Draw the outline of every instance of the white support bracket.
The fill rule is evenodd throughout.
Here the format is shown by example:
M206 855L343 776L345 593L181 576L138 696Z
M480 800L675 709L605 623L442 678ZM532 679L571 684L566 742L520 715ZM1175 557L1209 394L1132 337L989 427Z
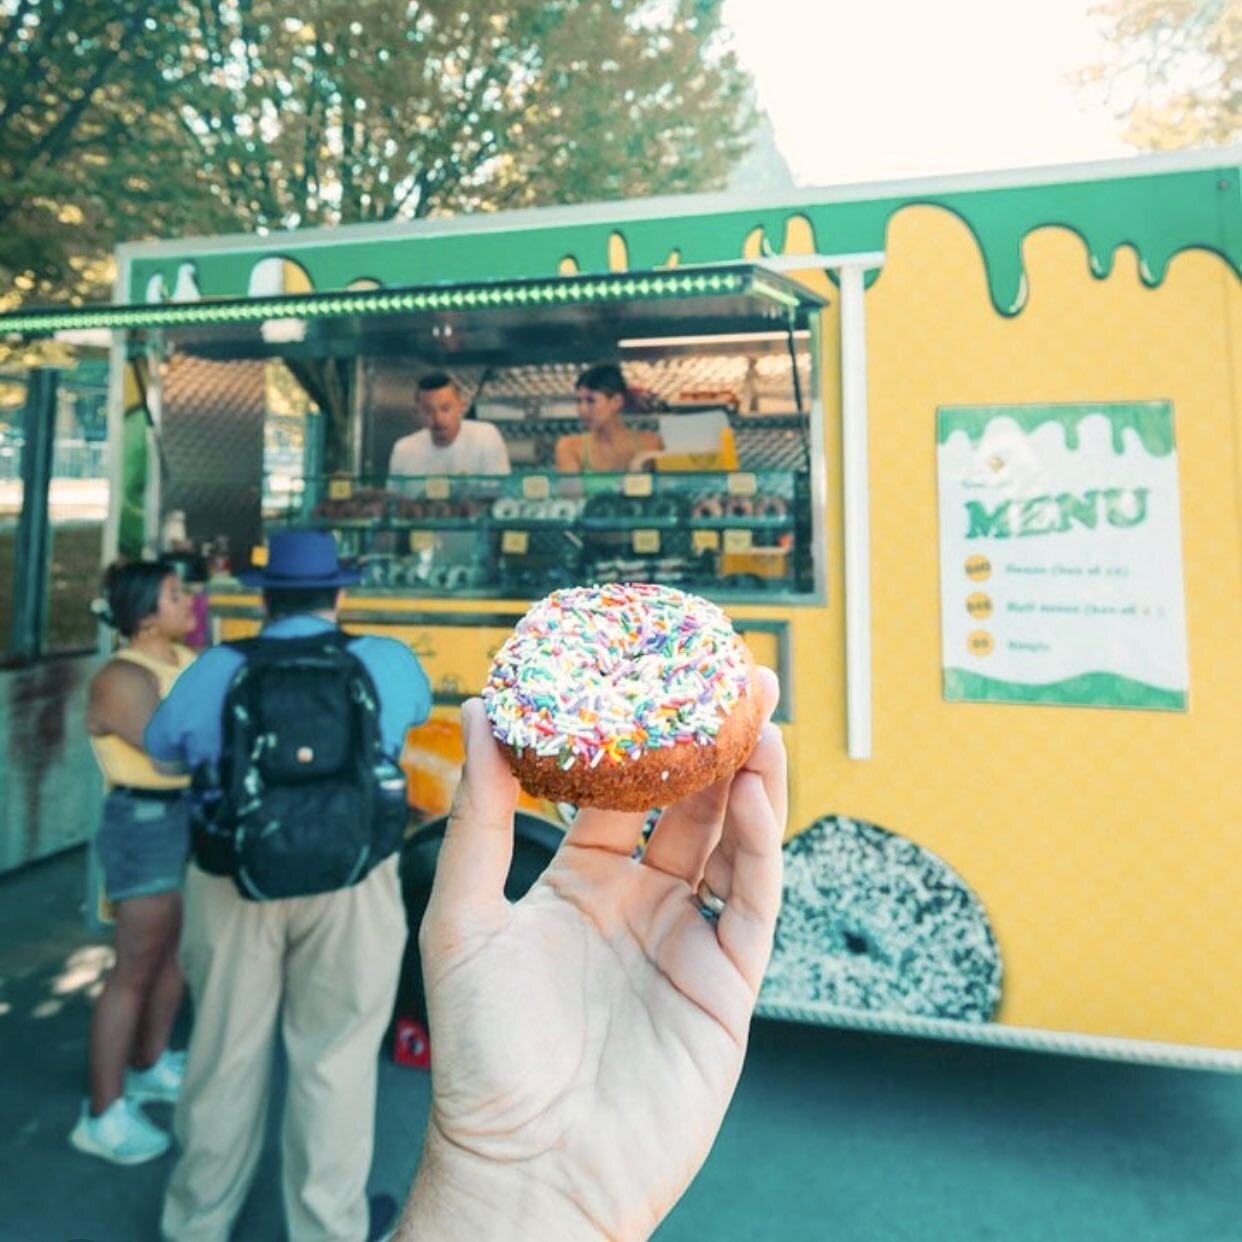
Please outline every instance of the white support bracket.
M868 254L845 260L838 268L841 303L842 473L843 487L847 751L851 760L872 758L872 696L867 368L864 297L864 273L881 265L884 256Z
M837 273L841 303L842 478L843 490L847 753L852 760L872 758L872 700L867 363L864 294L866 272L882 267L885 257L883 250L837 254L787 254L762 258L761 265L774 271L831 270Z

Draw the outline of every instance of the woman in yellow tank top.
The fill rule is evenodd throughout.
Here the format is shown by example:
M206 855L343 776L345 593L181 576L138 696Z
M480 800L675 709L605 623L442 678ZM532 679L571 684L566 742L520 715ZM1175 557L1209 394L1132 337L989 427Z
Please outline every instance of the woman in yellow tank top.
M159 1157L169 1146L169 1136L152 1124L139 1106L143 1101L176 1099L183 1065L181 1055L167 1051L168 1038L182 997L183 983L176 956L181 919L181 883L190 842L184 777L161 773L142 750L143 731L153 712L194 655L182 642L194 624L191 603L173 567L155 561L111 567L105 579L106 618L128 642L97 674L90 687L86 724L107 788L101 825L96 840L107 894L115 909L115 964L93 1009L90 1039L91 1093L69 1138L77 1149L124 1165Z
M589 368L578 377L575 388L580 421L586 430L584 434L562 436L555 444L555 466L559 472L622 472L632 469L643 454L663 448L658 433L631 430L621 421L621 412L626 402L627 388L620 368L614 364L601 364Z

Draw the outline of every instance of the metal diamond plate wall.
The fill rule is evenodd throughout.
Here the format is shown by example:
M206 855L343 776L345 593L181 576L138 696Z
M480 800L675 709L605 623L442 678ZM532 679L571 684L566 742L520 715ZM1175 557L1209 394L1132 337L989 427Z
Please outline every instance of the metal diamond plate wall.
M170 361L163 386L163 438L168 470L163 482L161 519L169 510L184 510L188 535L197 543L227 535L235 566L244 565L244 553L262 539L260 511L263 463L263 434L265 403L264 363L260 361L217 362L178 354Z

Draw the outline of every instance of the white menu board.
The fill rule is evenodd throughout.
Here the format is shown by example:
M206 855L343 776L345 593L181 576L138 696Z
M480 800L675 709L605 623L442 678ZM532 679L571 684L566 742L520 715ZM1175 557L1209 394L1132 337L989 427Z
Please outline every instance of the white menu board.
M1174 710L1186 708L1188 684L1178 481L1172 410L1167 402L1030 406L943 407L937 413L943 686L946 700L1060 704Z

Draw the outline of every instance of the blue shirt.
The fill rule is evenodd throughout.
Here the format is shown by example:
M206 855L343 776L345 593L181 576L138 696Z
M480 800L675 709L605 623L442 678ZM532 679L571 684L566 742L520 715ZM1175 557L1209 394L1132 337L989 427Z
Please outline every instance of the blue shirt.
M244 660L240 653L227 645L206 650L182 673L149 722L144 733L144 749L156 760L183 764L191 772L203 761L215 762L220 758L223 703L233 676ZM380 734L385 751L395 760L399 756L407 729L427 719L433 702L428 679L415 654L404 644L392 638L364 635L351 640L347 649L359 658L374 681L380 701ZM300 638L335 629L331 622L312 615L297 615L270 622L261 630L264 638Z

